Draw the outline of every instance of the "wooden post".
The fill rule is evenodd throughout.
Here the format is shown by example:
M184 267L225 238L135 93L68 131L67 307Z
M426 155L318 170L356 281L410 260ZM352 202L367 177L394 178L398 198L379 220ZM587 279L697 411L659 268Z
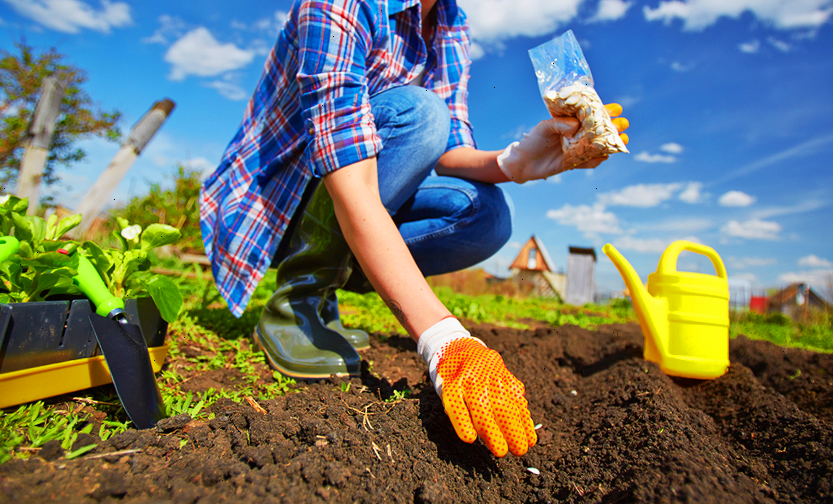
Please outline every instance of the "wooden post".
M19 171L16 193L19 198L28 198L28 214L33 214L37 208L39 187L40 182L48 156L49 147L53 136L64 92L64 84L52 76L44 78L39 99L27 135L27 143Z
M105 170L83 198L76 209L76 213L82 214L82 223L69 234L74 237L78 237L89 228L101 210L110 200L110 196L114 190L150 140L162 125L175 107L175 103L168 98L155 103L133 128L130 135Z

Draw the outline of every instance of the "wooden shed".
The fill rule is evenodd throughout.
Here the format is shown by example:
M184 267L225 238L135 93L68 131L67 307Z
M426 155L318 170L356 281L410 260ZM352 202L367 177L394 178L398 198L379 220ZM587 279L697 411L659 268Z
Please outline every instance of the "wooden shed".
M779 312L795 319L801 319L806 318L809 309L826 309L827 303L807 285L802 283L792 284L773 295L768 298L767 307L767 312Z
M570 246L569 251L567 267L566 284L566 291L563 297L564 301L569 304L579 306L594 302L596 290L595 274L596 256L594 248L587 248Z
M547 251L542 242L537 237L533 235L522 248L510 266L513 275L517 281L529 282L533 283L533 293L538 296L545 297L558 297L563 299L564 291L566 284L566 276L562 273L557 272Z

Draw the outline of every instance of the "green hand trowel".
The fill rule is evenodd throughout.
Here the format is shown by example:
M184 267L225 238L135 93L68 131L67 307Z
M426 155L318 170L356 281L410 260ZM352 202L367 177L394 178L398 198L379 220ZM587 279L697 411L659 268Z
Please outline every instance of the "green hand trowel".
M19 241L15 238L11 236L2 236L0 239L0 263L4 262L7 259L13 254L17 252L19 248ZM12 313L11 307L5 304L0 304L0 349L2 349L4 344L9 323Z
M95 313L90 313L90 322L99 347L104 356L118 395L127 414L138 429L153 428L160 419L167 417L166 409L157 385L148 352L148 348L140 327L128 322L124 310L124 302L110 293L96 269L86 257L78 253L79 264L78 273L73 279L73 283L79 287L95 306ZM69 254L65 249L58 252Z

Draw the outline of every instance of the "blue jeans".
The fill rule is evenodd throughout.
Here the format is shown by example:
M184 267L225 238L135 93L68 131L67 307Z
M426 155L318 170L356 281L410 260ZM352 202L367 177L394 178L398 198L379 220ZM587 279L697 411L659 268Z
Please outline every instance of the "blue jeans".
M416 86L402 86L379 93L370 98L371 109L383 146L377 160L380 196L385 207L391 215L423 275L428 276L460 270L474 265L492 256L508 241L512 233L513 205L508 195L496 185L452 177L438 176L432 172L447 145L450 123L448 107L440 97L431 91Z

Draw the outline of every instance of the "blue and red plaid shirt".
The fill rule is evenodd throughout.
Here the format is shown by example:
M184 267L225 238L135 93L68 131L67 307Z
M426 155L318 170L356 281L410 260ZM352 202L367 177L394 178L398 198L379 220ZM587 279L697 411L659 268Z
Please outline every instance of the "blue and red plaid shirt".
M217 287L235 316L241 316L256 287L270 265L277 248L311 178L319 177L377 154L383 147L375 128L368 97L391 88L408 84L425 69L423 85L445 99L451 114L451 130L446 150L467 146L475 147L467 106L467 87L470 43L467 20L454 0L437 1L437 28L430 48L426 48L421 35L420 0L298 0L293 6L278 39L265 64L263 73L245 112L241 126L227 148L217 169L203 184L200 203L202 235Z

